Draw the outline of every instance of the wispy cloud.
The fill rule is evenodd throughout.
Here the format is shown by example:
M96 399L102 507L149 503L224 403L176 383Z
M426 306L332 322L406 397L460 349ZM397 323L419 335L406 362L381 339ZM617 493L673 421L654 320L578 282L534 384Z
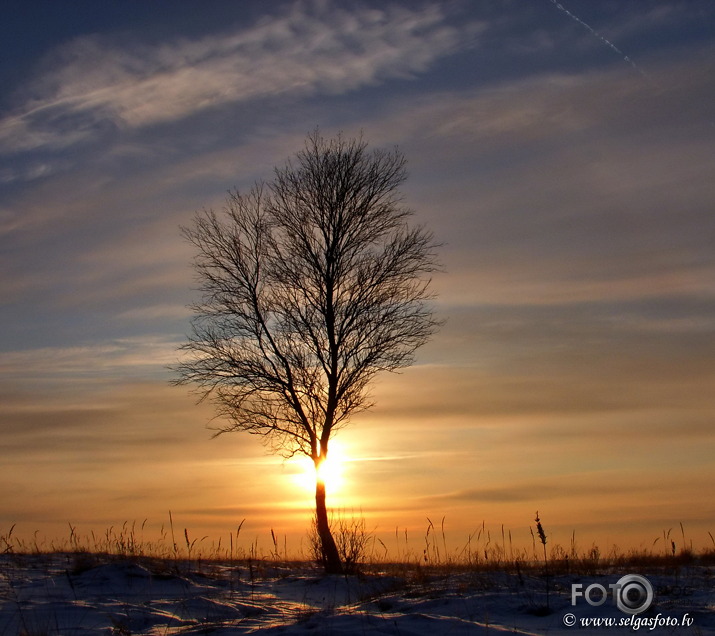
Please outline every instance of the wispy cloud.
M424 497L424 503L457 502L513 502L546 501L558 498L584 497L592 500L596 497L612 497L619 494L645 492L653 487L645 478L635 479L629 474L630 479L624 479L624 471L611 470L570 474L560 474L548 479L537 478L494 487L476 487Z
M473 25L449 26L439 4L414 8L391 6L381 9L347 10L323 3L295 3L286 13L259 21L251 28L198 39L182 39L159 45L128 43L97 36L79 38L64 46L25 92L30 95L15 113L0 122L0 141L7 151L60 148L82 141L106 123L133 128L182 119L207 108L269 96L313 94L317 92L341 93L392 78L409 77L426 69L437 59L450 53L475 31Z
M414 177L407 185L425 218L439 218L438 235L449 244L447 268L449 275L437 279L441 299L448 304L512 303L553 304L595 301L618 302L635 298L653 298L684 293L710 295L713 268L712 251L704 237L712 228L712 143L713 129L706 105L713 100L710 55L674 58L649 69L663 88L657 89L620 67L580 75L551 73L459 93L425 95L405 113L402 103L379 122L376 136L404 140Z
M49 347L11 351L0 353L0 377L8 381L13 380L59 378L69 382L72 378L90 378L97 382L103 378L109 379L130 369L134 372L143 367L148 372L164 371L166 366L176 361L178 342L166 336L136 336L93 345L69 347Z

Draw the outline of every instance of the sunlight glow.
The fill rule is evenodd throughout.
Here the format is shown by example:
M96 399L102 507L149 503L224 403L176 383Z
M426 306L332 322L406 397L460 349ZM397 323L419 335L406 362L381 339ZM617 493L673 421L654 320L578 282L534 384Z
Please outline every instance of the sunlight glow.
M348 460L341 445L333 440L330 444L328 459L319 466L318 475L326 485L326 494L337 494L345 484L345 465ZM312 461L306 457L301 457L290 460L296 464L296 472L293 476L296 484L310 493L314 493L316 485L316 470Z

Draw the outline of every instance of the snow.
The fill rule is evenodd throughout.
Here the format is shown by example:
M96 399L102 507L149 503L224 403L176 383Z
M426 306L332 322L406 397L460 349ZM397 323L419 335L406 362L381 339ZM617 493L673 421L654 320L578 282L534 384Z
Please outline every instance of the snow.
M511 634L624 633L637 631L632 627L585 627L581 619L629 619L610 599L596 608L581 599L572 605L571 583L609 585L626 572L584 576L563 574L549 578L549 611L545 611L545 581L540 572L468 571L457 568L434 570L412 566L394 566L382 572L352 576L326 576L307 564L282 564L269 561L225 563L140 559L75 554L0 556L0 635L56 635L113 634L117 635L279 634L353 636L369 634L404 636ZM635 618L660 621L660 626L640 625L640 631L650 634L715 634L715 569L704 564L645 573L657 591L653 606ZM693 622L688 626L665 625L665 619L681 622L684 616ZM567 626L571 614L577 625Z

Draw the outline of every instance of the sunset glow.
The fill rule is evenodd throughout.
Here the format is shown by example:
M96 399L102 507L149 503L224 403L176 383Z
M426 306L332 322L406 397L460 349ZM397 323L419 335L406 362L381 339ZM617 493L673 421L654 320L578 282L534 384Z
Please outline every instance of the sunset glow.
M413 222L434 232L440 269L432 274L433 306L442 326L401 373L377 373L366 390L373 407L354 414L339 431L323 467L328 508L358 512L392 554L418 551L428 523L445 519L446 541L457 549L482 523L493 537L510 532L515 544L528 546L537 509L552 545L646 547L661 546L669 530L676 543L710 548L715 530L715 216L715 81L715 3L706 0L617 2L443 2L435 0L176 2L36 2L12 2L0 21L0 426L0 532L32 542L67 540L69 523L85 536L145 520L144 536L160 536L172 517L176 530L226 545L241 523L240 541L272 544L271 530L299 552L315 506L315 468L308 459L285 459L260 435L213 432L229 424L186 386L172 386L172 370L191 331L192 304L200 301L192 248L180 233L201 209L222 210L229 189L249 190L302 149L307 134L362 136L372 149L399 149L407 159L408 178L400 188L400 204L414 210Z

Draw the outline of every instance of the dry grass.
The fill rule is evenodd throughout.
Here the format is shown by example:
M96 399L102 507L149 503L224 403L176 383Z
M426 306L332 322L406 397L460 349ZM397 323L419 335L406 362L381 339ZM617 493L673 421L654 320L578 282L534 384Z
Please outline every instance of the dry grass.
M510 532L502 526L494 536L485 523L474 530L461 545L450 547L446 538L445 517L436 525L429 517L423 537L410 537L407 530L395 529L395 545L392 550L372 531L368 531L362 515L333 514L331 524L340 552L349 573L391 571L412 572L413 577L468 571L483 572L500 571L521 575L525 573L544 575L556 576L564 574L590 576L626 569L666 570L695 564L715 566L715 540L709 532L713 547L695 551L681 524L677 547L672 530L665 531L647 548L621 550L615 545L605 553L595 544L581 551L572 535L569 547L554 543L548 552L538 530L539 521L530 546L515 546ZM313 561L318 553L314 525L307 535L307 554L290 554L284 536L283 541L270 529L270 549L260 548L258 538L248 543L242 541L241 531L245 520L224 540L214 541L205 536L197 537L186 528L176 529L170 512L168 526L162 525L157 538L147 539L146 520L141 524L126 522L120 527L110 527L102 534L83 535L70 523L67 537L48 541L35 533L31 542L15 536L15 524L0 537L0 554L22 555L60 553L72 554L77 570L89 567L99 559L109 557L188 564L242 562L257 570L263 565Z

